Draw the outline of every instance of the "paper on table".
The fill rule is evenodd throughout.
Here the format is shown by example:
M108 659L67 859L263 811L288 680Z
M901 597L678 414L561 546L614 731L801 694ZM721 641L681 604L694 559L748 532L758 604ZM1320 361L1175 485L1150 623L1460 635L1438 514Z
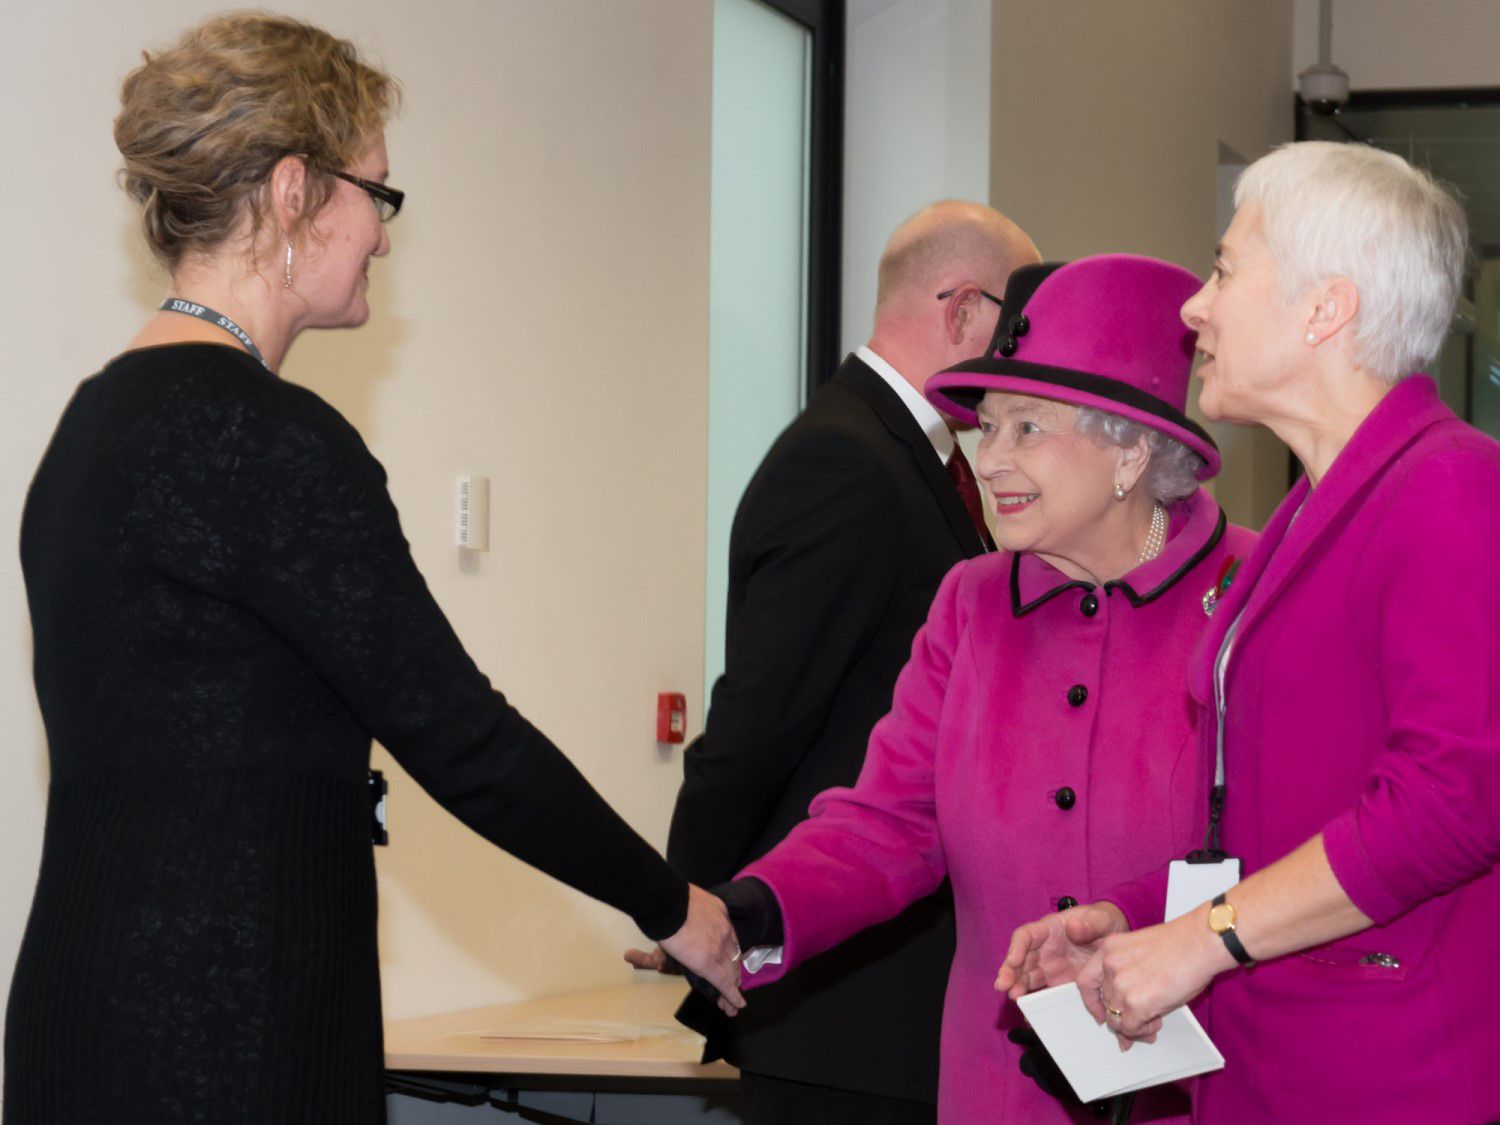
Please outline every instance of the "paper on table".
M1136 1042L1129 1051L1121 1052L1116 1035L1105 1025L1096 1024L1085 1007L1076 985L1070 983L1021 996L1018 1005L1079 1097L1086 1103L1223 1068L1224 1059L1190 1011L1184 1007L1167 1014L1155 1043Z
M623 1043L647 1039L673 1036L681 1033L681 1029L657 1025L539 1016L514 1020L501 1026L484 1030L477 1033L481 1039L549 1041L592 1043Z

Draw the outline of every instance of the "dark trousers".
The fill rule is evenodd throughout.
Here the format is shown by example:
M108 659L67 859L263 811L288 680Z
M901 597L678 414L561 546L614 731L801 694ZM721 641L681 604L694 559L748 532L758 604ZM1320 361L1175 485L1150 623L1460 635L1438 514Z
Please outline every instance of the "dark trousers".
M936 1125L936 1106L927 1103L809 1084L742 1072L741 1083L746 1125Z

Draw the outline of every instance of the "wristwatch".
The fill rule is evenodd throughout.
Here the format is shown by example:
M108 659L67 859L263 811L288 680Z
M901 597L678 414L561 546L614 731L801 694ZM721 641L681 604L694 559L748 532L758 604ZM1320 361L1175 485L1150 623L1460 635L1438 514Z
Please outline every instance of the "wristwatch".
M1236 932L1237 915L1234 907L1226 901L1226 893L1220 893L1212 902L1208 917L1209 928L1220 937L1228 950L1237 962L1242 965L1253 965L1253 959L1245 949Z

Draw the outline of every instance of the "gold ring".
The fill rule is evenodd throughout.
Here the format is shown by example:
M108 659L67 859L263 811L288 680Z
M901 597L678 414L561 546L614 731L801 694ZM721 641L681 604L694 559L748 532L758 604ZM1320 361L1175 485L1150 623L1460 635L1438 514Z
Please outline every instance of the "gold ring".
M1116 1018L1121 1018L1123 1014L1122 1011L1109 1006L1106 1003L1106 1011L1112 1016Z

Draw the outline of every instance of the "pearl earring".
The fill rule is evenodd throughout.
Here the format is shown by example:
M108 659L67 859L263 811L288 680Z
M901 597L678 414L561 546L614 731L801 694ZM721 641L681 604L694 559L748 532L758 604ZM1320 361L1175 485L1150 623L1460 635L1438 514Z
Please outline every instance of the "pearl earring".
M1116 482L1113 489L1113 496L1118 501L1123 501L1126 496L1126 491L1121 483Z
M1314 332L1309 331L1304 338L1308 344L1316 344L1316 336Z
M292 243L289 239L286 245L284 280L284 289L291 289L293 285L293 247Z

